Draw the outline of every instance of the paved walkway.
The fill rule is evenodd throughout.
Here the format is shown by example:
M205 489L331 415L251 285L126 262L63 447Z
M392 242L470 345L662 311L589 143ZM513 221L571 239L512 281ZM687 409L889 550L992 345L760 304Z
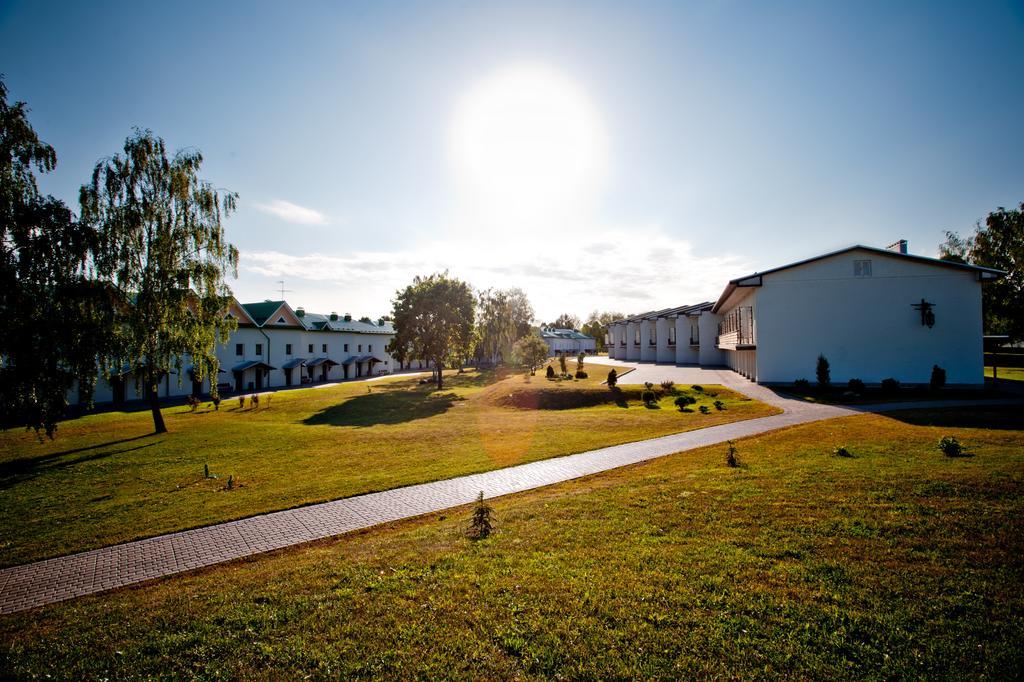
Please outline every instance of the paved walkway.
M0 570L0 613L11 613L320 539L470 503L481 490L487 498L521 492L676 453L803 423L868 411L845 407L817 405L787 399L730 372L722 372L723 383L752 397L784 408L783 414L732 423L525 464L478 474L401 488L247 518L236 521L108 547ZM871 406L870 412L1006 401L946 402L934 403L906 403Z

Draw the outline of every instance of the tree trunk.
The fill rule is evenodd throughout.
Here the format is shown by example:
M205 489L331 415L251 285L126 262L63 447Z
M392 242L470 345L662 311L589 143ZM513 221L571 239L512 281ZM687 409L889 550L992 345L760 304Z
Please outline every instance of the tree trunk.
M443 365L439 362L435 362L436 373L437 379L437 390L442 390L443 386Z
M158 387L153 379L148 384L148 397L154 424L154 433L158 434L168 432L160 409Z

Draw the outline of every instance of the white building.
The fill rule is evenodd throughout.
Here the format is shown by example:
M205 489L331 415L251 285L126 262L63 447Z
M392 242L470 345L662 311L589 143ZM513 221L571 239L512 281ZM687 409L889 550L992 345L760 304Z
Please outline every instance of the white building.
M829 359L832 382L844 383L853 377L872 384L891 377L908 384L928 384L934 364L946 370L948 384L982 384L983 372L981 285L1005 274L997 270L907 254L905 242L897 242L898 251L858 245L730 281L712 310L723 318L717 342L729 367L761 383L790 383L802 377L814 381L816 361L819 353Z
M217 349L220 372L216 380L222 393L246 392L386 374L401 369L386 350L395 333L390 322L369 323L352 320L348 315L306 313L302 308L294 309L284 300L242 304L232 299L224 316L236 319L238 326L227 343ZM125 374L98 380L93 400L98 403L117 403L144 398L136 390L134 377L126 369ZM202 382L194 382L190 362L185 359L181 378L173 371L164 377L160 386L160 397L179 397L191 394L209 394L211 386L209 377ZM411 368L427 367L424 362L413 361Z
M564 355L577 356L581 353L592 354L596 352L596 340L592 337L577 330L569 329L541 328L540 333L541 338L547 343L549 350L549 356Z
M781 384L804 378L813 382L818 354L828 358L833 383L845 383L854 377L870 384L892 377L905 384L928 384L934 365L946 370L948 384L976 385L983 383L981 285L1005 274L998 270L907 254L905 241L895 243L896 250L855 246L731 280L717 302L650 312L616 321L607 327L609 357L630 361L671 362L704 366L725 365L760 383Z

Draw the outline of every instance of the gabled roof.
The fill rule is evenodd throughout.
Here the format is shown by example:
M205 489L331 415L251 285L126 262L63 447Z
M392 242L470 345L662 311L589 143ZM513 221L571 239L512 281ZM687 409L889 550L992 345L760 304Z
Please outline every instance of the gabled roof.
M911 254L858 244L829 252L816 256L730 280L711 312L717 312L737 287L742 286L761 286L761 278L766 275L796 267L857 250L862 250L884 256L937 266L977 272L979 280L996 279L1006 274L1002 270Z
M617 324L623 324L661 318L675 317L680 315L684 315L711 309L714 304L710 301L697 304L680 306L676 307L650 311L610 322L606 327Z
M380 325L352 320L347 321L341 316L332 321L329 316L317 313L305 312L301 319L307 328L319 331L330 331L372 334L386 334L390 335L395 333L393 325L389 322Z
M245 371L247 369L259 367L268 370L274 370L276 368L262 361L257 360L255 361L246 361L238 364L231 368L233 372Z
M556 338L578 340L593 340L593 337L576 330L570 329L559 329L549 328L547 329L541 329L540 334L542 338Z
M263 326L266 321L285 304L285 301L272 301L269 300L257 303L249 303L241 304L242 307L258 326Z

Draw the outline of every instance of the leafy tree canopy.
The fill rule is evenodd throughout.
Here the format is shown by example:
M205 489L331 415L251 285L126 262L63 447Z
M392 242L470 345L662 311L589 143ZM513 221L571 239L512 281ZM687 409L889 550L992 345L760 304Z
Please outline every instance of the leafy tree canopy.
M35 174L52 171L58 161L54 149L40 140L28 120L25 102L7 103L7 88L0 78L0 305L5 313L0 332L0 420L3 426L22 425L53 438L58 420L66 414L68 393L77 387L80 401L90 402L98 367L95 359L107 349L114 307L107 291L90 278L90 267L97 242L96 231L77 221L65 204L51 196L39 196Z
M953 232L946 232L946 240L940 247L941 258L1004 270L1007 274L997 281L985 283L982 287L986 334L1009 334L1014 341L1024 340L1024 201L1016 209L1008 210L1001 207L987 216L984 226L977 224L973 235L965 237Z
M476 357L483 359L489 359L497 357L503 361L512 357L512 348L515 341L529 333L534 314L533 308L525 292L517 288L502 290L494 290L490 289L480 292L478 299L478 331L479 337L476 349Z
M573 329L575 330L580 328L580 319L576 316L569 313L561 313L555 321L548 325L549 327L561 329Z
M513 357L515 362L520 365L527 367L532 374L536 369L546 361L549 351L548 346L539 335L531 333L523 337L516 342L513 348Z
M587 320L582 326L581 331L595 339L597 348L600 351L606 350L607 346L605 339L605 332L608 325L615 320L623 319L627 315L617 312L608 311L604 312L599 312L595 310L589 316Z
M460 363L470 355L474 340L475 302L471 288L467 283L451 277L445 272L423 277L417 276L411 285L397 292L393 304L393 315L396 332L388 351L403 359L421 358L434 363L438 391L443 387L443 367Z
M203 158L197 150L183 150L169 158L164 142L150 131L138 129L126 139L122 153L97 163L90 182L80 188L81 219L97 231L99 243L95 261L98 276L116 292L122 304L121 319L115 333L116 353L107 370L129 371L149 400L156 432L166 432L159 404L158 384L173 368L182 382L187 355L195 380L217 376L216 345L226 343L236 321L222 315L231 294L224 277L229 273L237 277L238 250L226 241L222 221L235 210L237 194L218 190L198 177Z

